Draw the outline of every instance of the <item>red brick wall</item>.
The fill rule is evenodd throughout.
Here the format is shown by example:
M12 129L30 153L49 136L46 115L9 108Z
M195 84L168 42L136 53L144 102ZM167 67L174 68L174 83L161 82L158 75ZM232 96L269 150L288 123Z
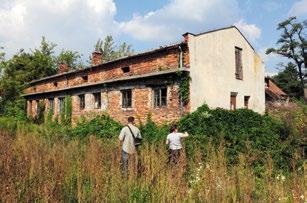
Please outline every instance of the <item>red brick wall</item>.
M152 88L148 87L144 87L136 88L132 89L132 108L126 109L121 106L121 90L115 90L101 93L102 103L106 105L106 108L102 107L101 109L94 109L92 103L90 102L94 102L94 98L86 95L86 97L91 99L86 99L86 106L84 110L80 110L79 105L79 99L77 95L72 96L72 104L73 110L72 114L73 123L76 123L80 117L82 115L86 117L93 117L99 114L107 113L113 118L121 122L122 123L126 123L129 116L133 116L139 121L145 123L147 119L148 114L151 114L152 120L160 124L166 122L177 120L180 118L180 105L177 85L168 86L167 103L167 107L153 108L153 92Z
M85 110L80 110L78 95L72 95L72 117L73 123L77 122L81 115L88 117L93 117L98 114L107 113L113 118L123 123L126 123L128 117L132 116L145 123L149 113L154 121L160 123L176 120L180 118L180 106L178 90L178 85L168 85L168 90L167 107L153 108L153 92L152 88L144 86L138 86L132 89L132 109L123 109L121 106L121 91L116 89L107 91L101 93L102 103L102 109L94 109L93 106L94 99L91 93L86 93L85 97L86 105ZM98 67L92 67L92 69L86 71L82 71L66 77L62 76L62 79L58 78L53 80L50 80L46 83L39 84L28 88L24 92L29 93L47 91L83 84L86 82L82 77L88 72L88 83L92 83L98 81L108 80L133 75L137 75L160 71L179 68L179 49L177 48L164 51L141 57L124 60L112 63L108 63ZM189 54L188 50L184 49L184 67L189 68ZM58 98L54 97L54 117L58 117ZM32 111L28 110L28 115L31 114L32 116L36 115L36 101L32 100ZM127 66L131 67L129 73L123 73L122 68ZM189 112L189 104L184 107L184 112ZM45 97L46 107L48 110L48 101ZM53 84L57 81L57 87Z
M137 75L164 70L171 69L175 69L179 67L179 49L177 48L151 54L150 56L138 57L107 64L104 64L98 67L93 68L88 75L88 82L93 82L114 79L126 76L133 75ZM67 80L64 76L53 80L50 80L45 83L39 83L30 87L25 89L25 93L33 93L38 92L47 91L84 84L85 82L82 77L87 74L81 72L80 73L67 76ZM189 53L187 49L184 49L183 59L183 63L185 67L189 68ZM130 73L123 73L121 69L126 66L130 66ZM57 86L53 85L56 81Z

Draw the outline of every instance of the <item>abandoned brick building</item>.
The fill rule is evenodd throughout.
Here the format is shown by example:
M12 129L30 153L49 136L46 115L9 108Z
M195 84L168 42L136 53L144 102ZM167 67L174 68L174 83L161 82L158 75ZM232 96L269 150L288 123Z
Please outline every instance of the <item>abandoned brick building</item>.
M45 103L45 110L52 113L55 118L64 110L65 97L70 96L72 100L72 119L74 124L81 115L107 113L113 118L123 123L128 116L135 116L144 122L149 112L154 121L161 123L176 120L186 113L193 111L206 102L210 108L222 107L226 109L249 108L260 113L264 112L265 107L264 80L264 71L263 64L251 45L235 26L233 26L198 34L184 33L182 42L126 57L103 63L103 54L95 52L92 55L92 66L78 70L68 71L64 63L60 65L60 73L30 82L24 94L27 101L27 115L34 117L38 114L38 105L40 101ZM189 89L181 83L188 82ZM188 98L182 96L185 92Z

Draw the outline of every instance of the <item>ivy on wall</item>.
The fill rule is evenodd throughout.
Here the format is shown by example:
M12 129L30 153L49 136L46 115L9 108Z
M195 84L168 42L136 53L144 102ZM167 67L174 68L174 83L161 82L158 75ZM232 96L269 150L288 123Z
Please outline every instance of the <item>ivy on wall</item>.
M176 74L180 77L179 82L179 93L181 97L183 104L185 105L189 102L190 88L190 82L191 78L190 78L189 74L181 72L179 72Z
M69 126L71 125L72 113L72 97L70 96L66 96L64 102L64 108L60 115L61 117L61 123L64 125L69 125Z
M49 107L46 118L46 122L48 123L52 122L53 113L55 113L51 111Z
M34 117L34 122L38 124L42 124L44 122L44 118L45 104L43 100L40 100L37 105L37 114L35 118Z

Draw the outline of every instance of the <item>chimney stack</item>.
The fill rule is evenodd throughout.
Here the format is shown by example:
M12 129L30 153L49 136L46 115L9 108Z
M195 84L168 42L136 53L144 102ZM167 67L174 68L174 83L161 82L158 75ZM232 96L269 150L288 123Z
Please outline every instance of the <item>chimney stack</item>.
M184 42L187 43L188 43L189 39L190 32L189 34L188 32L182 35L184 38Z
M61 73L59 74L66 72L68 72L69 69L68 64L61 62L59 65L58 69L58 73Z
M91 61L92 65L93 66L97 65L102 64L103 60L102 62L103 56L103 54L101 52L95 51L92 53L92 63Z

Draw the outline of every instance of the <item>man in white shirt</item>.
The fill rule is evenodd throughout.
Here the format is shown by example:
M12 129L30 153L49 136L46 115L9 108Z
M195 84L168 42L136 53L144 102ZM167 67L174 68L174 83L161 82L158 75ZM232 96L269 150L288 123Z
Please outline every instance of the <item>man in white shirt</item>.
M170 130L171 133L167 135L166 144L169 145L169 163L172 165L177 164L179 160L180 154L182 147L181 142L181 138L189 137L187 132L183 133L179 133L178 130L177 125L173 125Z
M128 117L128 125L123 128L120 133L119 137L120 143L122 146L122 151L121 164L122 170L123 172L127 172L129 159L133 161L134 162L133 167L134 165L134 169L136 169L136 159L137 151L136 149L134 137L136 138L136 137L141 139L142 138L140 132L140 131L134 124L134 117Z

